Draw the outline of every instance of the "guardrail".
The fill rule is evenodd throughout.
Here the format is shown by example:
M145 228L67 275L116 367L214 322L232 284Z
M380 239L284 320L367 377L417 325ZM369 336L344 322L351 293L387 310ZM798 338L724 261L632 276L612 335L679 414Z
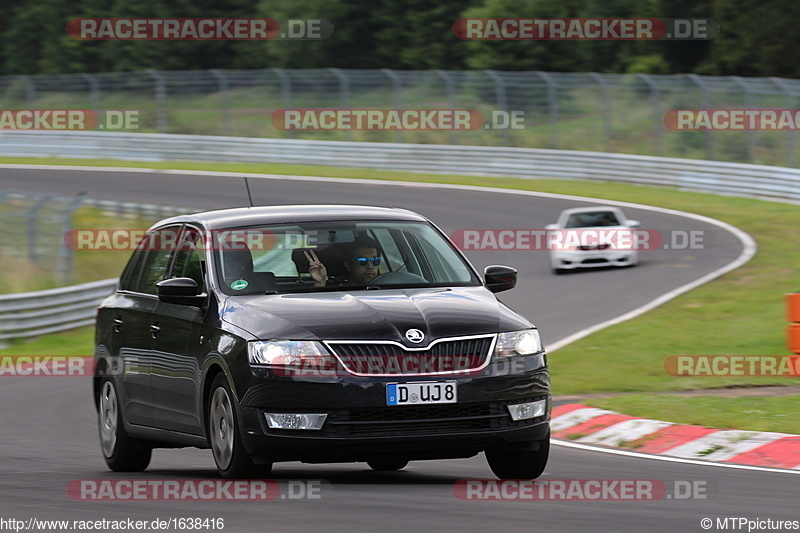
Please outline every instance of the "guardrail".
M54 289L18 294L0 295L0 340L36 336L70 329L93 324L97 307L101 300L114 291L118 279L108 279L79 285Z
M529 179L542 178L597 180L662 186L720 194L762 198L799 203L800 199L800 170L778 167L695 160L604 153L517 148L379 143L366 143L156 134L132 134L97 132L0 132L0 155L105 158L126 160L244 162L311 164L434 173L491 176L506 176ZM0 296L0 340L59 331L92 323L95 308L101 298L113 290L114 279L77 286L18 295Z
M274 139L185 135L90 132L10 132L0 132L0 156L44 156L155 161L190 161L305 164L449 174L514 177L530 179L547 178L609 181L672 187L687 190L800 202L800 170L782 167L609 153L520 148Z

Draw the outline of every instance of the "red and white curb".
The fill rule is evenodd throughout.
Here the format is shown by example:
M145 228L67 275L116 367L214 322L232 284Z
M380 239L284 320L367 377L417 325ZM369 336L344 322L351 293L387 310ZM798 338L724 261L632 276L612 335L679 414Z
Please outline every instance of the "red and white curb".
M670 456L682 458L800 470L800 436L781 433L733 430L720 430L691 425L684 425L623 415L610 411L577 404L569 404L554 408L552 413L551 430L553 437L583 444L596 444L633 450L637 452Z

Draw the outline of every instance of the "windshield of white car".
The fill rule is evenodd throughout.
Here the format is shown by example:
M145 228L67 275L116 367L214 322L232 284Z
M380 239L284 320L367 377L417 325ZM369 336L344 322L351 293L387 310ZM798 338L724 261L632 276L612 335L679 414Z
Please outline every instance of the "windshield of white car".
M575 213L570 215L564 228L604 227L609 226L619 226L620 223L616 215L610 211L596 211L598 212Z

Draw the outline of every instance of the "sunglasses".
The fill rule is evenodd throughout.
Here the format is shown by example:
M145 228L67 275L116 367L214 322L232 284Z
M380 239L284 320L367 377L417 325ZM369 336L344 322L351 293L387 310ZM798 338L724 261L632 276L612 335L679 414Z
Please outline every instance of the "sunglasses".
M353 260L359 267L365 267L369 264L370 260L374 266L379 266L381 262L381 258L379 257L365 258L367 257L361 257L359 258L354 258Z

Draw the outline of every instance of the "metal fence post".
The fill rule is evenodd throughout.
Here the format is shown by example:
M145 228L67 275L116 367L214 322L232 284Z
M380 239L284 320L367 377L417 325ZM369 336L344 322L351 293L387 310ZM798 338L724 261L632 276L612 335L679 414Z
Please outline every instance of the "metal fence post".
M608 83L603 78L600 74L592 72L588 75L597 82L601 87L603 125L604 149L607 153L611 151L611 103L609 97Z
M744 82L740 76L732 76L732 78L739 86L743 91L745 95L745 104L748 109L753 109L752 97L752 93ZM748 162L754 162L755 156L755 132L751 130L746 131Z
M649 75L643 74L637 74L645 83L649 87L651 94L653 109L653 128L654 154L661 155L661 143L663 118L661 117L660 110L660 90L656 83L651 79Z
M402 82L399 76L393 71L385 68L380 71L392 81L392 91L395 108L399 110L403 108L402 99ZM395 134L395 140L398 142L402 142L403 136L403 130L397 130Z
M289 109L292 104L292 93L291 80L285 72L284 69L278 68L271 68L270 71L275 73L275 74L280 80L282 96L284 108Z
M450 75L448 75L445 71L437 69L435 72L443 81L445 89L446 96L450 109L455 109L455 88L454 83ZM449 135L451 144L458 144L458 137L453 129Z
M687 74L687 77L701 89L701 105L703 109L709 109L708 93L708 89L707 85L700 77L695 74ZM705 133L705 137L706 159L710 160L714 159L713 131L709 129Z
M787 166L794 167L795 163L794 152L794 147L796 144L796 139L797 133L795 129L794 131L788 132L787 139ZM794 96L791 90L783 79L775 77L768 78L776 85L777 85L786 97L786 105L788 109L792 109L792 99Z
M507 99L506 84L496 71L492 70L483 70L493 81L495 85L495 95L496 101L495 105L498 111L507 111ZM509 133L507 129L500 130L505 145L510 144L509 137Z
M232 135L231 108L229 98L228 82L222 70L216 69L211 69L210 72L218 81L218 85L220 94L222 120L223 124L223 132L228 135Z
M26 104L29 109L36 109L36 101L37 97L36 92L36 88L34 83L29 76L24 75L20 75L19 78L25 83L26 87Z
M542 71L537 71L534 73L544 80L547 85L547 90L548 112L551 127L552 147L557 149L559 145L558 118L558 102L556 89L557 89L556 85L550 75Z
M272 68L268 69L275 74L280 81L283 104L284 109L289 109L292 105L292 89L291 80L282 68ZM296 137L297 133L293 130L289 130L285 133L291 138Z
M60 284L66 284L72 281L74 276L73 269L73 257L74 251L66 245L61 245L59 251L56 267L56 281ZM65 236L72 226L72 216L76 209L81 205L85 198L86 192L80 192L66 207L61 216L61 234Z
M28 256L31 263L35 263L37 259L37 236L36 217L38 213L54 195L52 194L47 194L40 197L40 198L29 211L25 218L28 218L27 228L28 234Z
M100 113L100 94L99 85L96 80L94 76L90 74L82 73L81 77L86 80L89 86L90 90L90 96L92 109L97 113Z
M145 72L154 78L155 82L155 91L157 115L157 130L162 133L167 133L168 125L166 93L166 89L164 79L156 70L149 69Z
M350 87L349 80L345 74L338 68L329 68L328 70L336 77L339 83L340 105L343 109L350 109ZM352 132L349 128L344 133L344 137L348 140L352 139Z

